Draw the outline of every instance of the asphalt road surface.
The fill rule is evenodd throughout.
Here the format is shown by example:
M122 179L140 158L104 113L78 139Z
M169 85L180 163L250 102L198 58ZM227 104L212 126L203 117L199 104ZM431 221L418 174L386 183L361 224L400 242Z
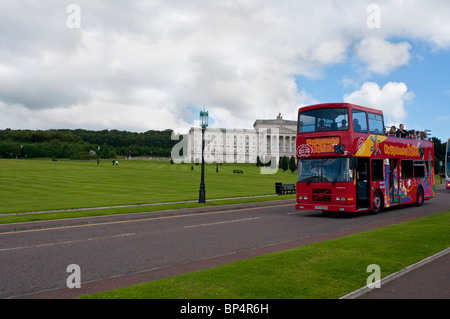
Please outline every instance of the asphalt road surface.
M0 226L0 298L69 298L146 281L154 280L222 264L262 254L291 248L314 242L333 238L449 210L450 206L450 192L441 187L437 189L437 197L424 203L421 207L407 206L389 209L377 215L364 214L327 216L315 211L296 211L293 200L256 204L162 212L142 213L123 216L115 216ZM74 270L68 270L69 265L79 265L81 280L81 288L68 289L67 280Z

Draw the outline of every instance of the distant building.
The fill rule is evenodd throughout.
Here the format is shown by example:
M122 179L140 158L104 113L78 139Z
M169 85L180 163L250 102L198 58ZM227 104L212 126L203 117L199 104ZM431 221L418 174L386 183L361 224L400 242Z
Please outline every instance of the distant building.
M226 163L256 163L259 155L261 157L268 154L276 154L280 157L285 156L295 156L297 123L296 121L282 119L281 113L276 119L262 120L256 120L253 125L254 129L242 129L208 128L205 132L205 161L209 163L213 162ZM202 132L200 128L190 128L188 135L188 153L191 162L201 163Z

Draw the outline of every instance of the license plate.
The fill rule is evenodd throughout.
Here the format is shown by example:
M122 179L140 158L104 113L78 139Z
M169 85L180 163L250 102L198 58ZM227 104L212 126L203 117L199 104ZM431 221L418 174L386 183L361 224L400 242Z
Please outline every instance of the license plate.
M315 209L320 210L328 210L328 207L326 206L315 206Z

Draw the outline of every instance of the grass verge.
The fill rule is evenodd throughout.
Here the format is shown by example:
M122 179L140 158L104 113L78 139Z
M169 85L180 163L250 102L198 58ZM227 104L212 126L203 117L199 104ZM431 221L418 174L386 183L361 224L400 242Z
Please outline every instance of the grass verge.
M264 255L213 268L169 278L86 296L81 298L102 299L116 298L121 299L172 299L183 298L194 299L199 298L212 299L219 298L223 299L268 298L272 299L283 298L287 299L296 298L330 298L335 299L366 285L367 277L371 274L366 272L367 266L371 264L378 264L384 277L445 249L450 246L450 211L415 220L384 227L340 238L308 245L286 251Z
M110 215L124 214L159 211L193 208L215 206L261 202L290 199L295 199L295 194L287 195L261 197L253 197L217 200L209 200L204 204L200 204L196 202L185 203L162 204L125 207L115 207L100 209L87 209L71 211L38 213L10 215L6 216L0 216L0 224L14 223L62 219L88 217Z

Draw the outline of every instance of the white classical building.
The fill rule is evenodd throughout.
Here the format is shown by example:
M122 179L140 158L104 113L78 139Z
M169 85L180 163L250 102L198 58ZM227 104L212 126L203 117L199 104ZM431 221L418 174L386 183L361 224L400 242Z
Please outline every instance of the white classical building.
M295 156L297 123L296 121L282 119L280 113L276 119L264 120L256 120L253 125L254 129L236 129L214 128L207 128L205 132L205 162L210 163L214 162L223 163L256 163L258 155L261 161L265 161L263 158L268 155L277 157L288 156L286 157ZM187 147L188 157L191 162L201 163L202 131L200 127L190 129L188 135L188 145Z

